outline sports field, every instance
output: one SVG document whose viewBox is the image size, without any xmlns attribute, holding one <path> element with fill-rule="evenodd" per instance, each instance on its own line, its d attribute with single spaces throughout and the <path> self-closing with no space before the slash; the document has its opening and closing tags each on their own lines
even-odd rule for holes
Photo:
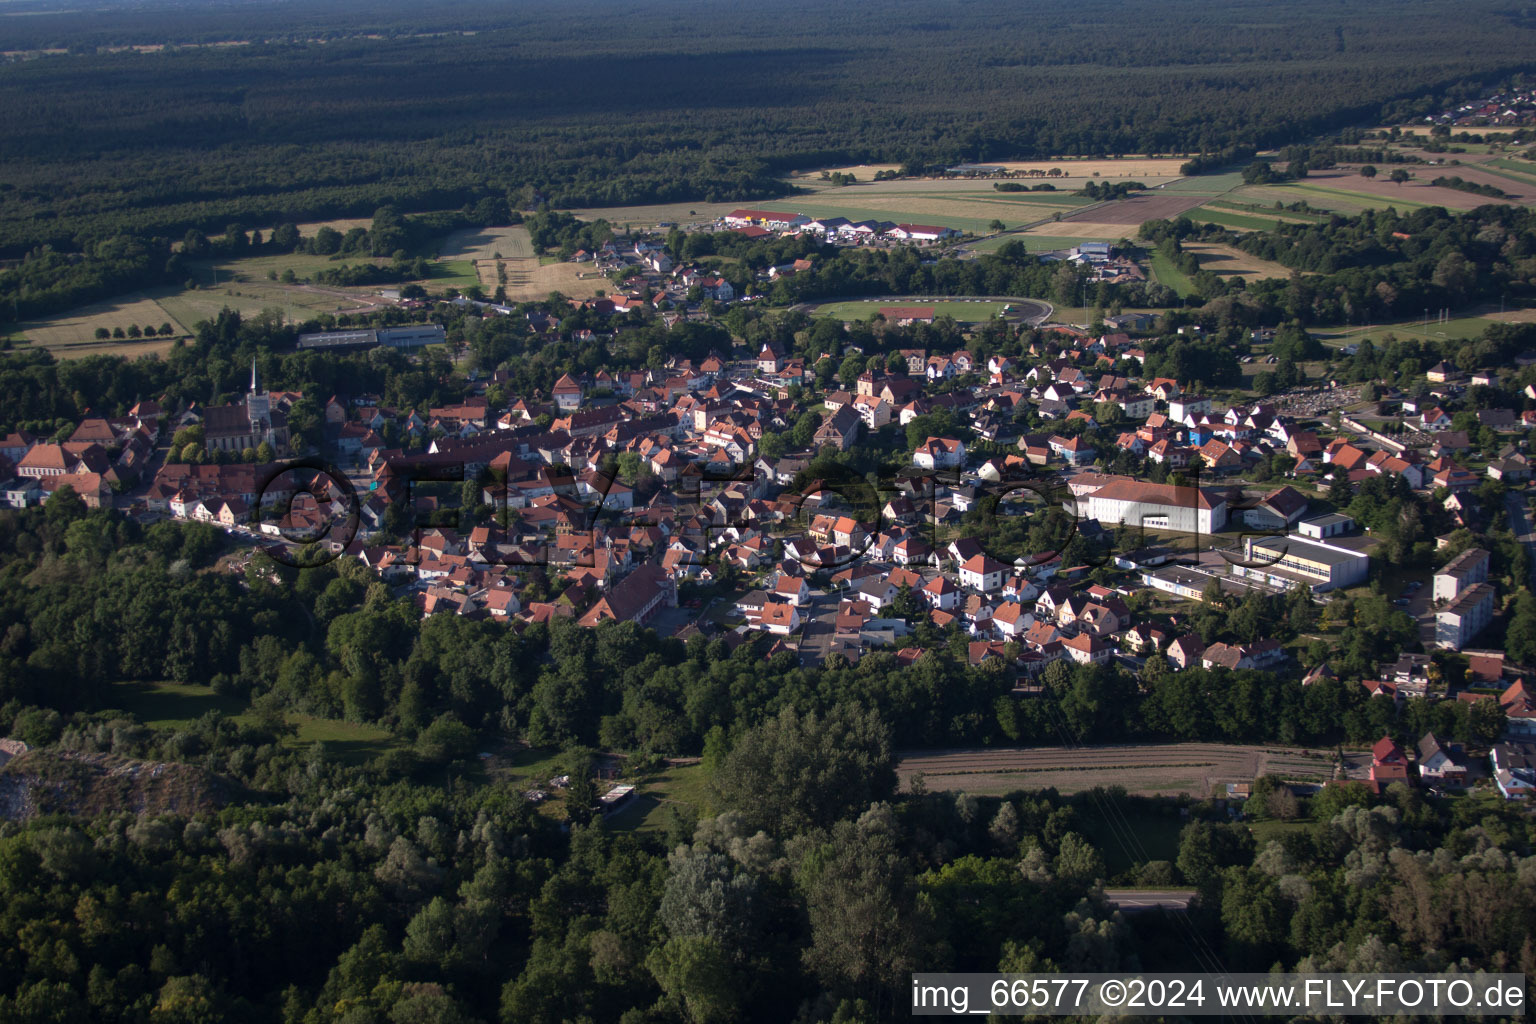
<svg viewBox="0 0 1536 1024">
<path fill-rule="evenodd" d="M 1311 331 L 1318 339 L 1331 346 L 1340 347 L 1367 339 L 1378 345 L 1388 334 L 1400 339 L 1444 340 L 1453 338 L 1462 339 L 1479 337 L 1490 325 L 1501 321 L 1497 314 L 1453 318 L 1443 322 L 1432 319 L 1426 324 L 1423 319 L 1371 325 L 1365 327 Z M 1522 310 L 1506 313 L 1506 319 L 1523 316 L 1531 317 L 1536 311 Z"/>
</svg>

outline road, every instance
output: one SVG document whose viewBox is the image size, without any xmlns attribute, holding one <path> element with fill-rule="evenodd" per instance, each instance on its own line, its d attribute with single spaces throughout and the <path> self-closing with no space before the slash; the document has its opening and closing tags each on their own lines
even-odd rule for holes
<svg viewBox="0 0 1536 1024">
<path fill-rule="evenodd" d="M 1156 909 L 1168 911 L 1186 911 L 1197 893 L 1194 889 L 1143 890 L 1139 889 L 1104 889 L 1103 894 L 1106 901 L 1117 909 L 1126 913 Z"/>
<path fill-rule="evenodd" d="M 1531 578 L 1527 583 L 1536 590 L 1536 531 L 1533 526 L 1525 504 L 1526 492 L 1521 490 L 1508 492 L 1505 498 L 1508 514 L 1509 524 L 1518 541 L 1525 545 L 1529 559 Z"/>
</svg>

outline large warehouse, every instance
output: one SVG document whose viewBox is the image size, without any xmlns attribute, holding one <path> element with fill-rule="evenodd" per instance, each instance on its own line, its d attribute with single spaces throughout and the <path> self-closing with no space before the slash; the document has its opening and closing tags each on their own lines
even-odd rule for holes
<svg viewBox="0 0 1536 1024">
<path fill-rule="evenodd" d="M 427 324 L 388 328 L 348 330 L 300 334 L 296 346 L 301 349 L 326 349 L 386 346 L 398 349 L 410 349 L 445 342 L 445 329 L 441 325 Z"/>
<path fill-rule="evenodd" d="M 1227 501 L 1221 489 L 1146 483 L 1126 478 L 1115 480 L 1077 500 L 1078 514 L 1106 525 L 1121 524 L 1187 532 L 1214 533 L 1227 524 Z"/>
</svg>

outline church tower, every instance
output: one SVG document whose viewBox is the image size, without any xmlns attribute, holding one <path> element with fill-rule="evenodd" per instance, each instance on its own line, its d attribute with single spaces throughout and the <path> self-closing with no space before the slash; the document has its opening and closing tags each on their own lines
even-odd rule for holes
<svg viewBox="0 0 1536 1024">
<path fill-rule="evenodd" d="M 247 399 L 247 408 L 253 438 L 257 443 L 267 438 L 271 428 L 270 405 L 269 396 L 261 385 L 255 359 L 253 357 L 251 376 L 251 389 Z"/>
</svg>

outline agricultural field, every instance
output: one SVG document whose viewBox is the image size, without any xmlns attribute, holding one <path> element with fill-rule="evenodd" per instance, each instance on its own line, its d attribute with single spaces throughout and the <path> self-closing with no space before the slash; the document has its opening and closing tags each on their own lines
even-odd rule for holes
<svg viewBox="0 0 1536 1024">
<path fill-rule="evenodd" d="M 1200 197 L 1146 193 L 1108 202 L 1094 207 L 1080 215 L 1082 220 L 1099 225 L 1117 225 L 1133 230 L 1146 221 L 1156 219 L 1174 219 L 1181 214 L 1201 205 L 1203 201 Z M 1063 218 L 1069 222 L 1075 223 L 1077 218 Z"/>
<path fill-rule="evenodd" d="M 1229 193 L 1226 198 L 1236 201 L 1249 201 L 1264 204 L 1305 202 L 1313 207 L 1339 213 L 1347 216 L 1370 210 L 1396 209 L 1403 213 L 1426 205 L 1414 201 L 1405 194 L 1395 200 L 1350 189 L 1352 181 L 1364 181 L 1356 175 L 1336 180 L 1334 184 L 1326 187 L 1314 182 L 1316 176 L 1309 177 L 1307 183 L 1287 183 L 1272 185 L 1244 186 Z M 1468 193 L 1456 193 L 1465 197 Z"/>
<path fill-rule="evenodd" d="M 913 305 L 934 306 L 935 316 L 949 316 L 959 322 L 984 322 L 1001 313 L 1006 303 L 974 300 L 930 302 L 887 299 L 883 300 L 829 303 L 817 307 L 814 316 L 831 317 L 846 321 L 866 320 L 872 317 L 883 307 Z"/>
<path fill-rule="evenodd" d="M 301 279 L 340 263 L 327 257 L 296 253 L 190 264 L 189 274 L 200 286 L 192 289 L 170 286 L 141 291 L 19 325 L 15 332 L 35 345 L 48 348 L 62 359 L 99 354 L 127 355 L 162 354 L 171 348 L 172 338 L 96 341 L 95 332 L 98 327 L 156 326 L 169 322 L 180 336 L 190 335 L 200 321 L 213 318 L 226 306 L 248 317 L 275 308 L 290 322 L 303 322 L 321 314 L 375 309 L 376 287 L 353 289 L 283 283 L 269 279 L 268 274 L 291 270 Z M 441 287 L 441 277 L 428 281 Z"/>
<path fill-rule="evenodd" d="M 1162 186 L 1158 190 L 1162 194 L 1212 196 L 1228 192 L 1244 184 L 1240 170 L 1216 174 L 1202 175 L 1178 180 Z"/>
<path fill-rule="evenodd" d="M 1485 165 L 1499 168 L 1529 177 L 1536 178 L 1536 162 L 1510 157 L 1489 160 Z"/>
<path fill-rule="evenodd" d="M 1303 191 L 1340 191 L 1401 208 L 1429 206 L 1442 206 L 1450 210 L 1463 210 L 1498 201 L 1487 197 L 1428 184 L 1437 176 L 1457 174 L 1466 167 L 1415 167 L 1410 170 L 1414 177 L 1405 183 L 1399 184 L 1388 181 L 1384 170 L 1374 179 L 1361 178 L 1355 168 L 1313 172 L 1302 182 L 1290 187 Z"/>
<path fill-rule="evenodd" d="M 51 349 L 58 358 L 75 358 L 87 355 L 128 355 L 166 352 L 172 344 L 171 338 L 137 341 L 122 339 L 99 341 L 94 337 L 97 328 L 126 328 L 131 325 L 158 327 L 169 321 L 179 334 L 190 334 L 190 325 L 154 297 L 154 293 L 140 291 L 105 302 L 96 303 L 50 317 L 17 325 L 12 332 L 35 346 Z"/>
<path fill-rule="evenodd" d="M 1138 235 L 1139 224 L 1108 223 L 1085 219 L 1079 220 L 1065 220 L 1035 225 L 1021 233 L 1031 251 L 1036 251 L 1070 247 L 1083 241 L 1103 241 L 1116 242 L 1122 239 L 1133 239 Z"/>
<path fill-rule="evenodd" d="M 449 261 L 474 261 L 495 259 L 498 253 L 504 258 L 528 258 L 536 256 L 527 228 L 520 225 L 504 227 L 468 229 L 451 234 L 443 242 L 439 249 L 440 258 Z"/>
<path fill-rule="evenodd" d="M 502 285 L 497 263 L 506 271 L 505 293 L 508 301 L 543 299 L 555 290 L 572 297 L 587 298 L 609 287 L 610 281 L 589 267 L 557 260 L 546 262 L 547 258 L 535 252 L 527 229 L 521 225 L 501 228 L 470 229 L 450 235 L 441 248 L 442 261 L 434 265 L 435 276 L 421 283 L 434 289 L 449 286 L 462 289 L 478 283 L 489 295 Z M 643 219 L 635 223 L 648 223 Z"/>
<path fill-rule="evenodd" d="M 323 255 L 295 252 L 284 254 L 266 255 L 214 261 L 196 261 L 189 264 L 190 277 L 201 285 L 215 287 L 235 281 L 242 282 L 269 282 L 268 274 L 273 273 L 279 276 L 291 269 L 297 278 L 304 279 L 324 270 L 334 269 L 344 265 L 388 262 L 363 256 L 347 256 L 339 258 Z"/>
<path fill-rule="evenodd" d="M 355 299 L 342 290 L 316 289 L 262 281 L 238 283 L 213 289 L 181 290 L 168 289 L 159 299 L 160 304 L 190 331 L 198 322 L 216 317 L 222 308 L 228 307 L 246 316 L 257 314 L 269 309 L 279 309 L 289 322 L 302 322 L 323 313 L 365 310 L 376 305 L 361 296 Z"/>
<path fill-rule="evenodd" d="M 1280 218 L 1262 217 L 1257 215 L 1204 208 L 1191 210 L 1187 215 L 1192 221 L 1213 223 L 1237 231 L 1274 231 L 1282 222 Z"/>
<path fill-rule="evenodd" d="M 1023 789 L 1054 788 L 1065 794 L 1099 787 L 1120 786 L 1133 795 L 1172 796 L 1184 793 L 1203 798 L 1214 785 L 1229 782 L 1246 782 L 1265 774 L 1275 774 L 1291 781 L 1322 782 L 1332 777 L 1332 757 L 1325 751 L 1198 743 L 1062 748 L 987 749 L 908 754 L 899 758 L 897 769 L 900 787 L 909 792 L 915 775 L 921 774 L 927 791 L 962 791 L 978 796 L 996 796 Z M 1361 757 L 1368 765 L 1368 756 L 1353 757 L 1351 772 L 1358 771 Z"/>
<path fill-rule="evenodd" d="M 1205 204 L 1202 210 L 1236 213 L 1264 219 L 1273 219 L 1278 221 L 1314 224 L 1326 223 L 1328 219 L 1326 215 L 1287 210 L 1275 209 L 1260 203 L 1243 203 L 1218 199 Z"/>
</svg>

